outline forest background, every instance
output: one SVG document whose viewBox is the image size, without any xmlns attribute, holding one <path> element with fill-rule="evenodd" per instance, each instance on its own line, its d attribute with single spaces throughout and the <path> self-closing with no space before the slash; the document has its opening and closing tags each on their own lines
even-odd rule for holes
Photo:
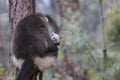
<svg viewBox="0 0 120 80">
<path fill-rule="evenodd" d="M 36 0 L 36 8 L 37 12 L 41 12 L 49 18 L 49 31 L 58 33 L 61 37 L 61 42 L 58 59 L 57 60 L 57 67 L 55 68 L 51 68 L 45 71 L 44 76 L 44 80 L 120 80 L 120 27 L 120 0 L 102 0 L 103 13 L 103 17 L 104 19 L 102 20 L 101 12 L 101 8 L 99 0 Z M 9 51 L 10 35 L 9 14 L 8 8 L 9 10 L 8 0 L 0 0 L 0 76 L 7 75 L 9 74 Z M 104 48 L 107 52 L 105 55 L 104 52 Z"/>
</svg>

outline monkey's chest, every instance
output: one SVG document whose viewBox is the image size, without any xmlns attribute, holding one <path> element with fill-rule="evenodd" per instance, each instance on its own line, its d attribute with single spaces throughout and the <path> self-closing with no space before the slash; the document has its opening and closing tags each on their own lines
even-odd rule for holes
<svg viewBox="0 0 120 80">
<path fill-rule="evenodd" d="M 39 69 L 40 70 L 42 71 L 47 68 L 55 65 L 56 61 L 56 57 L 51 56 L 47 56 L 43 58 L 38 57 L 34 57 L 33 59 L 34 63 Z M 22 65 L 23 64 L 25 60 L 23 59 L 17 59 L 13 54 L 12 57 L 12 61 L 15 66 L 20 69 L 21 69 Z"/>
</svg>

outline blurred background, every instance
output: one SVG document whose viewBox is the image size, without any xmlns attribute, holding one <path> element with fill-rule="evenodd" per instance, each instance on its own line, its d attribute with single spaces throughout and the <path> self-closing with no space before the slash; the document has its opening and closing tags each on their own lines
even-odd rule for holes
<svg viewBox="0 0 120 80">
<path fill-rule="evenodd" d="M 44 80 L 120 80 L 120 8 L 120 0 L 102 0 L 102 6 L 100 0 L 36 0 L 36 8 L 37 12 L 40 12 L 47 16 L 49 20 L 49 31 L 58 33 L 61 37 L 61 43 L 59 51 L 59 54 L 56 67 L 50 68 L 44 72 Z M 8 9 L 9 9 L 7 0 L 0 0 L 0 76 L 2 75 L 6 75 L 9 71 L 9 49 L 10 31 L 9 20 Z"/>
</svg>

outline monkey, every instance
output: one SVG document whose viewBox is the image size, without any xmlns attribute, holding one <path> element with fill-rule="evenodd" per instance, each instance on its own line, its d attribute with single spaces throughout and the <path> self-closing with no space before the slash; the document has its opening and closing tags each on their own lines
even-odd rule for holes
<svg viewBox="0 0 120 80">
<path fill-rule="evenodd" d="M 47 68 L 54 65 L 55 62 L 58 54 L 58 49 L 57 45 L 53 42 L 51 37 L 50 36 L 47 25 L 47 19 L 43 14 L 39 13 L 35 14 L 30 14 L 30 15 L 25 17 L 21 20 L 18 23 L 14 31 L 14 35 L 12 45 L 12 50 L 11 52 L 13 53 L 11 57 L 12 60 L 14 65 L 19 69 L 19 72 L 16 78 L 16 80 L 27 80 L 27 77 L 30 72 L 34 67 L 35 66 L 37 66 L 38 70 L 42 72 Z"/>
</svg>

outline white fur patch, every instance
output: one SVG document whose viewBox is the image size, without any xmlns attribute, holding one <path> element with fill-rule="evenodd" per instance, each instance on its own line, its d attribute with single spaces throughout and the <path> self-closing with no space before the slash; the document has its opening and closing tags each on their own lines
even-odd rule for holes
<svg viewBox="0 0 120 80">
<path fill-rule="evenodd" d="M 37 57 L 36 56 L 33 60 L 35 65 L 42 71 L 49 67 L 54 66 L 56 62 L 56 57 L 52 57 L 48 56 L 43 58 Z M 17 68 L 21 69 L 22 65 L 24 62 L 24 60 L 22 59 L 17 59 L 13 54 L 11 58 L 13 63 Z"/>
<path fill-rule="evenodd" d="M 34 60 L 35 66 L 36 64 L 38 68 L 42 71 L 47 68 L 52 66 L 55 65 L 56 57 L 52 57 L 48 56 L 43 58 L 37 57 L 35 57 Z"/>
<path fill-rule="evenodd" d="M 22 59 L 17 59 L 13 54 L 12 57 L 12 61 L 15 66 L 20 69 L 21 69 L 22 65 L 24 62 L 24 60 Z"/>
</svg>

